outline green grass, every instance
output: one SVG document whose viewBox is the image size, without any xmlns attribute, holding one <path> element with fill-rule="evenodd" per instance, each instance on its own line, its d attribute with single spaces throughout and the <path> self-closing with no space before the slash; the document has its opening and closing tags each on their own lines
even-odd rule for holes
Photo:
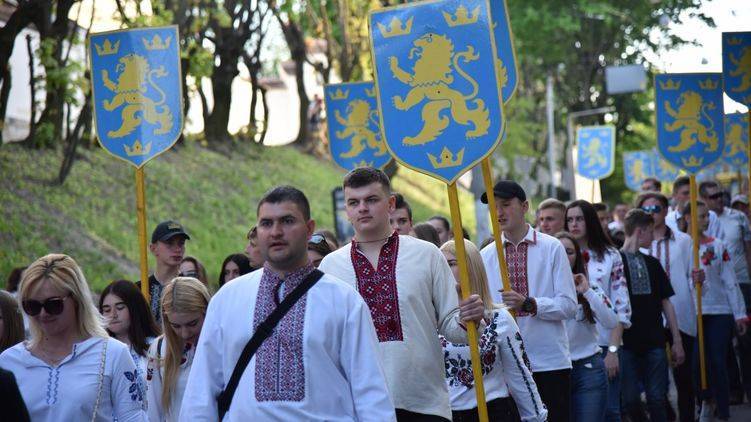
<svg viewBox="0 0 751 422">
<path fill-rule="evenodd" d="M 29 263 L 38 257 L 51 252 L 67 253 L 78 261 L 94 290 L 98 291 L 115 278 L 137 279 L 138 275 L 138 240 L 136 230 L 134 168 L 99 150 L 81 150 L 81 155 L 64 186 L 54 186 L 49 182 L 56 178 L 61 157 L 59 152 L 51 150 L 37 151 L 4 144 L 0 149 L 0 266 L 0 277 L 6 277 L 11 268 Z M 179 220 L 193 237 L 187 247 L 187 254 L 195 256 L 206 265 L 211 281 L 216 280 L 224 256 L 244 250 L 246 230 L 254 223 L 256 202 L 267 189 L 277 184 L 291 184 L 303 190 L 310 199 L 313 217 L 321 228 L 333 226 L 331 190 L 340 184 L 344 172 L 332 164 L 301 153 L 292 147 L 237 146 L 231 154 L 221 153 L 189 143 L 156 159 L 146 166 L 147 231 L 149 235 L 158 222 L 167 219 Z M 437 213 L 449 215 L 445 185 L 402 167 L 393 182 L 395 190 L 401 191 L 412 204 L 415 224 Z M 460 198 L 465 226 L 475 227 L 471 196 L 463 191 Z"/>
</svg>

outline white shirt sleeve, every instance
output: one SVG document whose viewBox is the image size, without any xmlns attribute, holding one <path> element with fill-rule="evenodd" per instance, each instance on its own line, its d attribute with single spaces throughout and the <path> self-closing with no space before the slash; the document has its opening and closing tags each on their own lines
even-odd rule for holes
<svg viewBox="0 0 751 422">
<path fill-rule="evenodd" d="M 724 239 L 724 233 L 719 219 L 717 215 L 714 211 L 710 210 L 709 213 L 709 225 L 707 231 L 705 232 L 708 236 L 713 237 L 719 239 Z"/>
<path fill-rule="evenodd" d="M 595 318 L 597 322 L 607 329 L 612 329 L 616 327 L 618 322 L 618 317 L 612 304 L 596 281 L 590 280 L 590 289 L 586 291 L 583 295 L 589 304 Z"/>
<path fill-rule="evenodd" d="M 436 247 L 431 255 L 432 275 L 432 297 L 438 323 L 438 332 L 444 336 L 450 342 L 459 344 L 468 342 L 466 330 L 460 325 L 459 320 L 458 295 L 457 295 L 454 276 L 443 255 Z"/>
<path fill-rule="evenodd" d="M 624 264 L 621 255 L 616 251 L 612 251 L 611 254 L 613 261 L 609 280 L 610 284 L 610 298 L 614 305 L 619 322 L 623 324 L 623 328 L 626 329 L 632 325 L 630 320 L 632 311 L 631 308 L 627 282 L 625 277 Z"/>
<path fill-rule="evenodd" d="M 516 403 L 522 421 L 546 421 L 548 412 L 541 399 L 526 358 L 522 338 L 518 326 L 507 310 L 502 309 L 498 311 L 499 325 L 503 328 L 497 337 L 504 377 L 510 393 Z"/>
<path fill-rule="evenodd" d="M 545 320 L 567 320 L 575 317 L 577 307 L 576 294 L 573 277 L 565 250 L 560 242 L 556 242 L 551 253 L 552 269 L 555 297 L 534 297 L 537 304 L 537 312 L 536 317 Z"/>
<path fill-rule="evenodd" d="M 360 297 L 358 292 L 356 297 L 351 297 L 353 303 L 345 321 L 341 339 L 340 364 L 350 384 L 351 392 L 358 421 L 371 421 L 375 422 L 396 420 L 394 405 L 390 397 L 386 384 L 385 377 L 378 352 L 379 343 L 368 307 Z"/>
<path fill-rule="evenodd" d="M 209 304 L 199 340 L 197 345 L 180 411 L 179 421 L 216 421 L 218 417 L 217 397 L 225 386 L 225 379 L 229 379 L 229 374 L 225 377 L 223 370 L 223 338 L 219 318 L 221 307 L 220 301 L 212 300 Z"/>
<path fill-rule="evenodd" d="M 157 362 L 158 357 L 162 354 L 157 350 L 157 346 L 165 341 L 163 337 L 159 337 L 150 345 L 148 353 L 147 372 L 147 411 L 149 422 L 160 422 L 163 420 L 162 389 L 161 363 Z"/>
<path fill-rule="evenodd" d="M 746 317 L 745 306 L 733 267 L 732 261 L 729 257 L 729 253 L 724 244 L 722 244 L 721 265 L 721 278 L 725 289 L 728 302 L 733 312 L 734 318 L 736 320 L 744 319 Z"/>
<path fill-rule="evenodd" d="M 142 394 L 140 390 L 135 364 L 126 347 L 115 353 L 108 344 L 109 349 L 107 353 L 112 353 L 113 363 L 113 371 L 110 392 L 113 412 L 113 416 L 119 421 L 126 422 L 146 421 L 147 419 L 144 407 Z M 117 340 L 105 339 L 105 341 L 112 342 Z M 106 401 L 106 396 L 101 398 Z"/>
</svg>

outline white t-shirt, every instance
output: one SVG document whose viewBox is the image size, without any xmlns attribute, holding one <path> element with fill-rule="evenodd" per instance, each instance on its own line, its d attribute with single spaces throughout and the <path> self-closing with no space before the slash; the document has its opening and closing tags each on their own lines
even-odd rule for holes
<svg viewBox="0 0 751 422">
<path fill-rule="evenodd" d="M 749 221 L 745 214 L 731 208 L 725 207 L 722 214 L 717 215 L 723 232 L 723 241 L 729 252 L 738 283 L 743 283 L 747 284 L 751 283 L 749 279 L 749 271 L 746 256 L 746 242 L 751 241 L 751 229 L 749 226 Z"/>
<path fill-rule="evenodd" d="M 627 283 L 625 277 L 622 258 L 619 252 L 614 248 L 608 247 L 602 256 L 598 256 L 594 251 L 587 249 L 583 250 L 582 253 L 587 264 L 587 270 L 589 279 L 599 285 L 610 300 L 614 307 L 619 321 L 625 329 L 630 327 L 631 309 Z M 598 323 L 597 326 L 599 334 L 599 346 L 610 346 L 610 335 L 612 330 Z"/>
</svg>

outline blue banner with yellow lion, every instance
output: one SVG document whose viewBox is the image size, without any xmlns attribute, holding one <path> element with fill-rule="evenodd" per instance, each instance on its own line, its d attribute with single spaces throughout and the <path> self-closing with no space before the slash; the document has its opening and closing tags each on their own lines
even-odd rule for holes
<svg viewBox="0 0 751 422">
<path fill-rule="evenodd" d="M 586 178 L 594 180 L 599 180 L 610 176 L 614 170 L 615 164 L 615 127 L 611 125 L 606 126 L 592 126 L 582 127 L 577 130 L 577 173 Z"/>
<path fill-rule="evenodd" d="M 504 129 L 501 87 L 496 58 L 496 48 L 487 0 L 435 0 L 397 6 L 373 11 L 369 18 L 371 42 L 382 129 L 385 141 L 392 155 L 403 165 L 451 184 L 461 175 L 491 153 L 499 143 Z"/>
<path fill-rule="evenodd" d="M 723 32 L 722 37 L 723 75 L 724 91 L 730 98 L 747 106 L 751 106 L 751 32 Z"/>
<path fill-rule="evenodd" d="M 506 0 L 493 0 L 490 4 L 492 19 L 497 50 L 497 60 L 499 80 L 500 79 L 503 102 L 506 103 L 511 99 L 516 89 L 518 81 L 517 70 L 517 64 L 509 16 L 507 11 L 508 9 Z"/>
<path fill-rule="evenodd" d="M 722 155 L 724 148 L 724 138 L 722 73 L 692 73 L 690 74 L 660 74 L 655 77 L 657 142 L 659 152 L 667 161 L 688 172 L 694 174 L 718 160 Z"/>
<path fill-rule="evenodd" d="M 741 170 L 745 171 L 748 161 L 749 129 L 749 117 L 748 113 L 733 113 L 725 115 L 725 147 L 722 159 L 735 170 Z"/>
<path fill-rule="evenodd" d="M 96 133 L 103 148 L 115 156 L 139 167 L 171 147 L 178 139 L 183 129 L 182 84 L 179 51 L 178 26 L 141 28 L 92 34 L 89 39 L 89 52 Z"/>
<path fill-rule="evenodd" d="M 358 167 L 370 167 L 383 168 L 390 162 L 391 157 L 381 136 L 380 123 L 376 98 L 375 86 L 373 82 L 357 82 L 325 85 L 324 96 L 326 106 L 329 149 L 333 160 L 345 170 L 351 170 Z"/>
<path fill-rule="evenodd" d="M 631 190 L 637 192 L 641 191 L 641 183 L 647 178 L 654 177 L 653 154 L 651 150 L 644 150 L 640 151 L 623 152 L 623 161 L 624 181 L 627 187 Z"/>
</svg>

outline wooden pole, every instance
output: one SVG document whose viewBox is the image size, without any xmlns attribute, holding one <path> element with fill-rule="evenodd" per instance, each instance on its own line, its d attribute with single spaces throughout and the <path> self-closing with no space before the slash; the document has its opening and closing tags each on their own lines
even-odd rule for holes
<svg viewBox="0 0 751 422">
<path fill-rule="evenodd" d="M 507 264 L 505 258 L 503 244 L 501 240 L 501 232 L 496 213 L 496 208 L 493 190 L 493 182 L 491 162 L 489 158 L 484 158 L 481 163 L 484 182 L 486 188 L 487 202 L 489 210 L 492 229 L 500 270 L 502 283 L 504 291 L 510 291 L 510 287 Z"/>
<path fill-rule="evenodd" d="M 592 179 L 592 186 L 591 195 L 591 199 L 590 203 L 593 204 L 595 203 L 595 198 L 596 180 L 594 179 Z"/>
<path fill-rule="evenodd" d="M 148 277 L 147 233 L 146 222 L 145 178 L 143 166 L 136 169 L 136 197 L 137 219 L 137 225 L 139 240 L 141 287 L 141 291 L 147 303 L 150 303 L 150 295 Z"/>
<path fill-rule="evenodd" d="M 693 269 L 700 269 L 699 252 L 699 233 L 697 209 L 697 200 L 698 192 L 695 174 L 691 175 L 690 179 L 691 235 L 693 243 Z M 701 386 L 702 390 L 706 390 L 707 386 L 705 362 L 704 337 L 703 332 L 702 305 L 702 283 L 696 283 L 697 309 L 697 324 L 699 351 L 699 357 Z"/>
<path fill-rule="evenodd" d="M 470 285 L 460 210 L 456 183 L 448 184 L 448 193 L 456 251 L 456 257 L 460 273 L 460 282 L 462 298 L 465 299 L 472 293 Z M 468 341 L 470 348 L 473 374 L 476 393 L 478 413 L 480 422 L 488 422 L 488 417 L 482 373 L 481 360 L 479 350 L 477 329 L 475 322 L 468 322 L 467 327 Z"/>
</svg>

